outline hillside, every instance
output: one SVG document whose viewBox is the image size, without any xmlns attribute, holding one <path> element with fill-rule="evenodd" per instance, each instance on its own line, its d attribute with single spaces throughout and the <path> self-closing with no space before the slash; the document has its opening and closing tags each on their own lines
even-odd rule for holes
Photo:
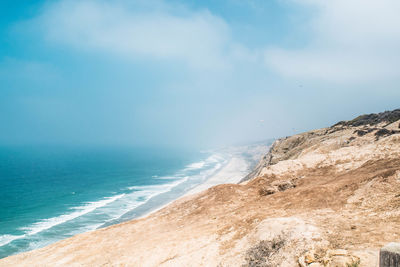
<svg viewBox="0 0 400 267">
<path fill-rule="evenodd" d="M 252 173 L 240 184 L 228 184 L 216 186 L 200 193 L 182 198 L 150 216 L 79 235 L 40 249 L 0 260 L 0 266 L 206 266 L 325 266 L 344 266 L 348 263 L 360 262 L 360 266 L 376 266 L 379 248 L 386 243 L 400 239 L 400 139 L 400 109 L 394 111 L 361 116 L 351 121 L 340 122 L 330 127 L 312 131 L 277 140 Z"/>
</svg>

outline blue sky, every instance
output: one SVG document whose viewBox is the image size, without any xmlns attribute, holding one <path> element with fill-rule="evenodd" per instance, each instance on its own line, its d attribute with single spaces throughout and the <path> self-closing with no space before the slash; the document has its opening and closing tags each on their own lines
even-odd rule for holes
<svg viewBox="0 0 400 267">
<path fill-rule="evenodd" d="M 377 112 L 400 107 L 400 56 L 400 5 L 397 0 L 341 0 L 329 1 L 307 0 L 227 0 L 217 1 L 149 0 L 129 1 L 125 0 L 107 1 L 103 0 L 17 1 L 5 0 L 0 2 L 0 121 L 3 126 L 0 135 L 0 144 L 101 145 L 162 145 L 208 147 L 241 143 L 288 135 L 298 132 L 328 126 L 338 121 L 364 113 Z"/>
</svg>

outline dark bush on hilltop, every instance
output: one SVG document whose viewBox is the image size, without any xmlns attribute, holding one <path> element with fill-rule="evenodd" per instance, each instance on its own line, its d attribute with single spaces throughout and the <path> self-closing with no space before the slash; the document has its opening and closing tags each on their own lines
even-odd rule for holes
<svg viewBox="0 0 400 267">
<path fill-rule="evenodd" d="M 246 259 L 245 257 L 246 263 L 241 267 L 269 267 L 276 266 L 271 263 L 271 258 L 274 254 L 278 253 L 281 248 L 285 245 L 285 240 L 282 235 L 280 235 L 271 240 L 263 240 L 253 247 L 248 250 L 246 254 Z"/>
<path fill-rule="evenodd" d="M 357 130 L 353 133 L 355 133 L 359 136 L 362 137 L 360 136 L 364 136 L 364 135 L 376 130 L 378 130 L 378 128 L 366 128 L 368 129 L 361 130 Z"/>
<path fill-rule="evenodd" d="M 400 131 L 396 130 L 390 130 L 383 128 L 384 129 L 379 129 L 375 134 L 375 135 L 377 138 L 387 136 L 391 136 L 389 135 L 400 133 Z"/>
<path fill-rule="evenodd" d="M 388 124 L 392 123 L 400 119 L 400 109 L 398 109 L 391 111 L 387 111 L 375 114 L 370 114 L 362 115 L 352 120 L 348 121 L 342 121 L 332 126 L 353 126 L 358 127 L 356 126 L 371 125 L 376 125 L 380 123 L 385 122 Z"/>
</svg>

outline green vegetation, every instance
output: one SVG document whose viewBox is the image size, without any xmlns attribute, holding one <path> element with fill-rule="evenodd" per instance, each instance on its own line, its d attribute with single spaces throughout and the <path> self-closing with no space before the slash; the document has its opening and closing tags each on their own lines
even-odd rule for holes
<svg viewBox="0 0 400 267">
<path fill-rule="evenodd" d="M 360 260 L 356 260 L 358 261 L 353 261 L 353 262 L 349 264 L 350 263 L 345 264 L 348 266 L 346 267 L 359 267 L 360 265 Z"/>
</svg>

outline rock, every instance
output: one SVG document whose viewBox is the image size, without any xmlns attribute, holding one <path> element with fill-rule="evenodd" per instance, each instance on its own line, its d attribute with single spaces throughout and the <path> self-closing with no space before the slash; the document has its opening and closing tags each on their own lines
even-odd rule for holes
<svg viewBox="0 0 400 267">
<path fill-rule="evenodd" d="M 300 258 L 299 256 L 298 262 L 300 266 L 301 267 L 307 267 L 307 263 L 305 261 L 305 256 L 301 256 Z"/>
<path fill-rule="evenodd" d="M 279 191 L 284 191 L 290 188 L 294 188 L 295 187 L 291 181 L 285 180 L 277 180 L 279 181 L 274 181 L 272 184 L 272 185 L 277 187 Z"/>
<path fill-rule="evenodd" d="M 315 250 L 311 250 L 307 252 L 302 256 L 300 257 L 298 261 L 301 267 L 305 267 L 312 266 L 316 267 L 321 266 L 317 261 L 315 253 Z"/>
<path fill-rule="evenodd" d="M 396 180 L 399 180 L 400 182 L 400 170 L 398 170 L 395 175 Z"/>
<path fill-rule="evenodd" d="M 265 196 L 273 194 L 279 191 L 278 190 L 276 187 L 264 187 L 259 189 L 259 193 L 261 196 Z"/>
<path fill-rule="evenodd" d="M 331 260 L 328 266 L 331 267 L 347 267 L 352 266 L 355 264 L 360 263 L 360 259 L 357 257 L 349 255 L 340 255 L 336 256 L 332 256 Z"/>
<path fill-rule="evenodd" d="M 352 266 L 352 264 L 361 262 L 360 261 L 360 260 L 357 256 L 350 255 L 348 251 L 343 249 L 337 249 L 333 250 L 328 250 L 324 259 L 324 263 L 328 263 L 327 264 L 326 266 L 333 267 L 345 267 Z"/>
<path fill-rule="evenodd" d="M 379 263 L 380 261 L 380 267 L 396 267 L 400 266 L 400 243 L 396 243 L 392 242 L 384 246 L 380 251 L 380 258 Z"/>
<path fill-rule="evenodd" d="M 351 263 L 346 256 L 333 256 L 331 259 L 329 266 L 332 267 L 347 267 L 347 264 L 351 264 Z"/>
<path fill-rule="evenodd" d="M 351 264 L 360 263 L 360 259 L 357 257 L 349 254 L 347 250 L 341 249 L 334 250 L 327 250 L 324 254 L 323 258 L 317 256 L 314 250 L 310 250 L 301 257 L 300 257 L 298 262 L 301 267 L 345 267 L 354 266 Z"/>
<path fill-rule="evenodd" d="M 312 250 L 308 252 L 305 255 L 305 263 L 309 264 L 314 262 L 316 261 L 315 256 L 315 251 Z"/>
</svg>

